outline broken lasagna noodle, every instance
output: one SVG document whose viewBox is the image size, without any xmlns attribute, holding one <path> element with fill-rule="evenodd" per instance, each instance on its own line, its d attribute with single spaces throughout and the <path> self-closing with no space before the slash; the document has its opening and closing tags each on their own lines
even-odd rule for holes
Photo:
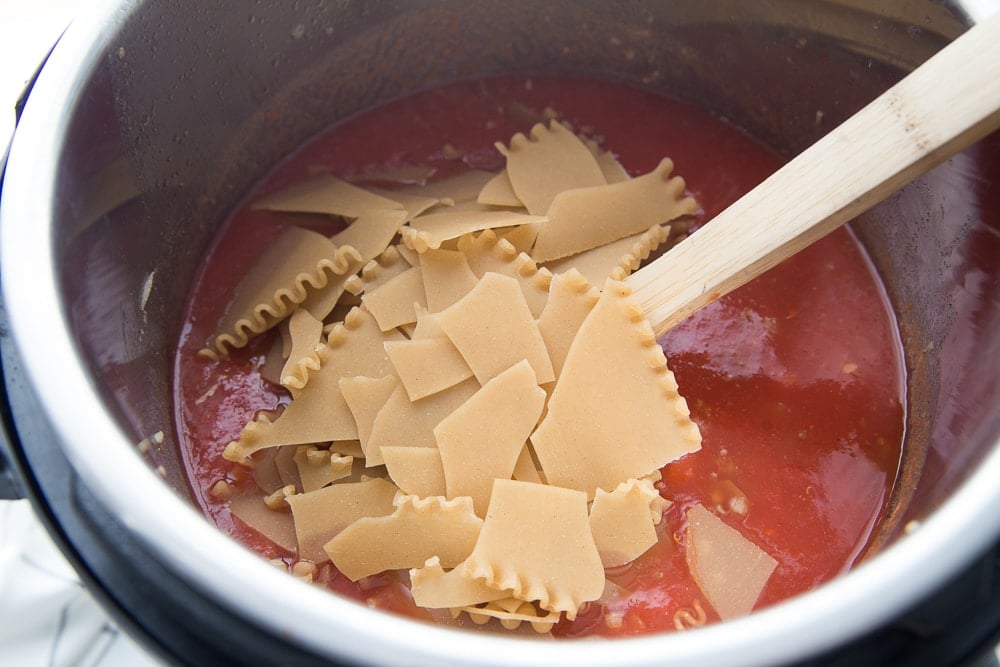
<svg viewBox="0 0 1000 667">
<path fill-rule="evenodd" d="M 258 415 L 224 451 L 226 460 L 257 469 L 275 464 L 272 453 L 290 452 L 300 481 L 275 491 L 262 487 L 259 502 L 274 512 L 290 511 L 299 561 L 330 562 L 353 581 L 391 570 L 408 570 L 413 598 L 421 606 L 468 614 L 476 624 L 495 617 L 502 628 L 515 629 L 523 622 L 544 633 L 563 615 L 573 620 L 583 604 L 599 599 L 605 588 L 604 568 L 626 565 L 654 545 L 666 502 L 652 482 L 660 467 L 700 449 L 700 435 L 651 329 L 621 280 L 669 236 L 669 223 L 697 209 L 666 158 L 650 174 L 609 182 L 601 165 L 617 164 L 612 156 L 553 119 L 499 147 L 508 167 L 484 184 L 470 207 L 457 203 L 469 195 L 439 187 L 446 196 L 369 190 L 325 174 L 257 201 L 256 209 L 347 217 L 350 225 L 332 238 L 290 225 L 243 279 L 204 356 L 216 359 L 276 325 L 282 333 L 280 382 L 293 398 L 278 416 Z M 244 510 L 238 514 L 266 535 L 273 525 Z M 340 306 L 351 308 L 341 320 L 323 324 Z M 361 453 L 348 454 L 340 443 L 355 441 Z M 538 265 L 539 253 L 558 273 Z"/>
<path fill-rule="evenodd" d="M 643 262 L 682 239 L 698 206 L 668 157 L 632 177 L 601 142 L 550 115 L 496 146 L 500 170 L 463 169 L 439 179 L 424 165 L 364 170 L 362 177 L 317 172 L 249 202 L 249 209 L 286 220 L 235 285 L 199 355 L 208 363 L 224 364 L 244 346 L 267 351 L 259 374 L 286 394 L 277 406 L 258 410 L 223 449 L 227 473 L 209 487 L 232 516 L 280 549 L 274 552 L 297 578 L 329 584 L 331 568 L 363 590 L 389 580 L 406 587 L 406 596 L 439 622 L 548 634 L 561 622 L 585 621 L 592 608 L 607 608 L 606 626 L 622 622 L 610 605 L 628 568 L 652 552 L 682 552 L 675 562 L 696 587 L 681 592 L 661 627 L 682 630 L 752 612 L 778 563 L 739 522 L 751 502 L 732 482 L 712 481 L 725 498 L 719 502 L 675 504 L 664 466 L 699 455 L 703 437 L 654 333 L 623 280 Z M 667 526 L 668 511 L 681 518 Z"/>
</svg>

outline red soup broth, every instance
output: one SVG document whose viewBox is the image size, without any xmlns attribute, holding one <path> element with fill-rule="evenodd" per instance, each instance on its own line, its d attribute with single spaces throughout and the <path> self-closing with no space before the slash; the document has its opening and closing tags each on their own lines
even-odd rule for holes
<svg viewBox="0 0 1000 667">
<path fill-rule="evenodd" d="M 704 609 L 708 621 L 718 620 L 688 572 L 684 554 L 685 510 L 700 502 L 776 559 L 777 566 L 757 604 L 758 609 L 811 589 L 849 569 L 864 551 L 892 489 L 901 455 L 904 395 L 901 345 L 887 297 L 866 255 L 848 229 L 841 229 L 749 284 L 703 309 L 661 338 L 663 349 L 703 436 L 703 450 L 665 466 L 659 489 L 674 504 L 665 512 L 660 542 L 633 563 L 607 573 L 615 594 L 583 607 L 575 620 L 559 622 L 552 633 L 559 636 L 628 635 L 674 629 L 677 611 Z M 493 145 L 529 128 L 547 108 L 585 134 L 599 138 L 633 176 L 650 170 L 667 155 L 701 206 L 694 225 L 704 223 L 777 169 L 781 161 L 772 151 L 705 110 L 620 84 L 562 77 L 494 78 L 426 91 L 367 112 L 331 128 L 301 148 L 258 184 L 222 229 L 195 282 L 177 352 L 175 382 L 177 424 L 191 484 L 206 513 L 225 530 L 262 555 L 290 562 L 295 558 L 230 515 L 225 502 L 209 491 L 221 479 L 237 485 L 253 485 L 246 470 L 222 459 L 222 450 L 258 411 L 275 409 L 288 401 L 287 391 L 262 379 L 259 371 L 275 334 L 265 334 L 218 363 L 199 357 L 239 280 L 284 225 L 303 219 L 248 208 L 262 195 L 308 177 L 318 165 L 348 179 L 370 170 L 424 165 L 438 178 L 470 168 L 500 170 L 504 161 Z M 430 620 L 430 613 L 414 606 L 406 588 L 391 574 L 351 582 L 327 562 L 314 578 L 334 591 L 395 612 Z"/>
</svg>

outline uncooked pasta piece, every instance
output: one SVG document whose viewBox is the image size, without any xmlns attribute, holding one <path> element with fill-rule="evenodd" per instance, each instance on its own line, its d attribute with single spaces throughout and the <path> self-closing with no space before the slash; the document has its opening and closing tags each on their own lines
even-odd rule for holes
<svg viewBox="0 0 1000 667">
<path fill-rule="evenodd" d="M 516 480 L 520 481 L 544 484 L 545 480 L 536 466 L 530 450 L 530 444 L 526 443 L 518 457 L 511 477 Z"/>
<path fill-rule="evenodd" d="M 223 451 L 223 457 L 231 462 L 245 463 L 252 454 L 267 448 L 357 438 L 357 428 L 335 384 L 333 393 L 340 401 L 333 402 L 329 400 L 331 384 L 337 379 L 334 373 L 323 373 L 323 367 L 313 375 L 309 385 L 310 390 L 297 395 L 273 421 L 266 414 L 260 414 L 244 427 L 238 440 L 229 443 Z"/>
<path fill-rule="evenodd" d="M 254 480 L 258 488 L 266 494 L 270 494 L 285 485 L 277 469 L 275 458 L 279 448 L 269 448 L 261 451 L 255 454 L 252 459 L 252 463 Z"/>
<path fill-rule="evenodd" d="M 285 334 L 283 331 L 282 336 L 274 341 L 265 354 L 264 361 L 259 370 L 261 377 L 269 382 L 276 385 L 280 385 L 281 381 L 281 375 L 285 362 L 285 358 L 283 353 Z M 210 356 L 203 349 L 200 353 L 204 356 Z"/>
<path fill-rule="evenodd" d="M 310 445 L 296 446 L 294 460 L 297 466 L 303 492 L 310 492 L 328 485 L 351 474 L 353 461 L 353 457 L 347 456 L 341 456 L 327 449 L 323 449 Z"/>
<path fill-rule="evenodd" d="M 604 588 L 604 570 L 589 527 L 586 494 L 575 490 L 531 483 L 497 479 L 494 484 L 487 514 L 474 549 L 462 566 L 463 576 L 480 579 L 495 590 L 511 590 L 516 598 L 526 601 L 537 601 L 543 609 L 565 613 L 572 620 L 581 604 L 599 598 Z"/>
<path fill-rule="evenodd" d="M 575 268 L 567 272 L 555 275 L 551 283 L 547 303 L 538 320 L 538 327 L 546 346 L 556 377 L 560 376 L 567 354 L 579 328 L 598 301 L 599 293 Z"/>
<path fill-rule="evenodd" d="M 630 179 L 629 174 L 612 153 L 601 148 L 598 142 L 588 139 L 583 139 L 584 143 L 594 156 L 608 184 L 625 181 Z"/>
<path fill-rule="evenodd" d="M 376 320 L 383 332 L 391 330 L 402 325 L 416 322 L 415 304 L 426 307 L 422 275 L 422 270 L 418 267 L 413 267 L 399 274 L 373 291 L 366 291 L 362 298 L 363 304 Z"/>
<path fill-rule="evenodd" d="M 432 249 L 420 254 L 420 261 L 427 308 L 431 312 L 438 312 L 451 305 L 471 290 L 477 282 L 477 277 L 471 269 L 464 253 L 450 250 Z"/>
<path fill-rule="evenodd" d="M 498 142 L 497 147 L 506 158 L 507 172 L 514 192 L 531 215 L 545 215 L 557 194 L 568 189 L 606 185 L 606 180 L 594 156 L 583 142 L 572 132 L 553 120 L 547 129 L 541 122 L 530 130 L 530 139 L 519 133 L 512 137 L 509 148 Z"/>
<path fill-rule="evenodd" d="M 434 313 L 430 313 L 427 309 L 417 308 L 417 321 L 414 329 L 411 333 L 410 340 L 420 340 L 438 338 L 446 338 L 446 334 L 440 326 Z"/>
<path fill-rule="evenodd" d="M 458 248 L 466 257 L 469 265 L 475 275 L 482 278 L 488 271 L 515 278 L 521 286 L 525 299 L 533 316 L 537 318 L 545 306 L 552 274 L 547 269 L 539 268 L 527 254 L 519 253 L 511 243 L 498 237 L 492 230 L 486 230 L 477 235 L 468 235 L 461 238 L 458 243 Z"/>
<path fill-rule="evenodd" d="M 358 308 L 362 305 L 360 297 L 350 294 L 345 291 L 337 303 L 324 320 L 324 336 L 328 337 L 330 332 L 340 323 L 346 319 L 351 310 Z M 356 274 L 350 278 L 357 278 Z M 347 283 L 350 279 L 344 283 L 346 288 Z"/>
<path fill-rule="evenodd" d="M 292 389 L 300 389 L 305 385 L 309 372 L 318 370 L 320 366 L 320 360 L 315 349 L 321 342 L 323 323 L 316 319 L 306 310 L 298 309 L 287 319 L 288 336 L 291 343 L 290 350 L 280 376 L 282 385 Z"/>
<path fill-rule="evenodd" d="M 473 513 L 471 500 L 467 498 L 448 500 L 438 497 L 423 499 L 412 496 L 400 496 L 394 513 L 380 517 L 369 517 L 357 520 L 326 543 L 325 550 L 338 570 L 353 581 L 387 570 L 421 567 L 431 557 L 437 556 L 443 566 L 453 568 L 466 558 L 475 544 L 483 524 L 482 520 Z"/>
<path fill-rule="evenodd" d="M 654 225 L 662 224 L 681 216 L 693 213 L 698 208 L 694 198 L 683 196 L 685 184 L 681 177 L 669 177 L 673 167 L 673 162 L 665 157 L 653 171 L 630 180 L 602 186 L 569 190 L 560 193 L 551 204 L 546 225 L 540 227 L 532 252 L 536 261 L 545 262 L 581 252 L 649 229 Z"/>
<path fill-rule="evenodd" d="M 396 446 L 437 447 L 432 430 L 438 423 L 472 396 L 480 386 L 473 377 L 452 387 L 417 401 L 410 401 L 403 387 L 398 386 L 376 417 L 366 451 L 370 459 L 369 465 L 375 465 L 371 460 L 381 460 L 381 455 L 375 447 Z"/>
<path fill-rule="evenodd" d="M 341 246 L 354 248 L 361 257 L 361 265 L 366 266 L 376 257 L 384 252 L 405 218 L 405 211 L 389 210 L 380 210 L 367 211 L 346 229 L 332 237 L 332 241 Z M 356 280 L 356 275 L 346 275 L 338 280 L 332 280 L 322 289 L 313 290 L 299 307 L 308 310 L 316 319 L 323 320 L 330 314 L 349 285 Z"/>
<path fill-rule="evenodd" d="M 523 205 L 521 201 L 514 192 L 511 182 L 506 170 L 502 170 L 487 183 L 479 193 L 476 201 L 481 204 L 496 206 L 513 207 L 522 207 Z"/>
<path fill-rule="evenodd" d="M 437 315 L 437 321 L 465 359 L 481 384 L 486 382 L 523 359 L 527 359 L 535 373 L 538 384 L 547 383 L 555 378 L 544 342 L 518 282 L 511 278 L 494 273 L 487 273 L 480 280 L 474 289 L 457 302 Z"/>
<path fill-rule="evenodd" d="M 368 191 L 372 193 L 398 202 L 406 212 L 405 220 L 409 220 L 436 206 L 447 206 L 453 204 L 453 200 L 426 196 L 403 190 L 388 190 L 368 186 Z"/>
<path fill-rule="evenodd" d="M 658 541 L 656 532 L 654 518 L 649 508 L 654 497 L 660 496 L 647 480 L 645 484 L 633 479 L 621 484 L 610 493 L 598 489 L 590 510 L 590 527 L 604 567 L 609 568 L 626 564 L 644 553 Z"/>
<path fill-rule="evenodd" d="M 388 247 L 407 217 L 406 211 L 373 208 L 362 211 L 359 217 L 345 229 L 331 237 L 331 241 L 339 246 L 348 245 L 358 250 L 365 264 L 383 252 Z"/>
<path fill-rule="evenodd" d="M 291 226 L 286 228 L 261 256 L 237 286 L 233 299 L 218 325 L 213 347 L 202 350 L 201 354 L 214 358 L 224 356 L 229 348 L 239 348 L 245 346 L 250 337 L 269 329 L 287 316 L 315 290 L 323 289 L 330 282 L 340 282 L 360 266 L 361 255 L 349 246 L 338 247 L 321 234 L 297 227 Z"/>
<path fill-rule="evenodd" d="M 760 548 L 701 505 L 696 505 L 687 511 L 686 559 L 694 579 L 722 620 L 726 620 L 750 614 L 777 562 Z"/>
<path fill-rule="evenodd" d="M 412 266 L 399 253 L 397 246 L 389 246 L 376 258 L 365 264 L 359 273 L 348 278 L 345 282 L 345 290 L 353 295 L 358 296 L 367 291 L 373 291 Z M 362 302 L 357 299 L 357 306 Z M 342 297 L 341 302 L 346 301 Z"/>
<path fill-rule="evenodd" d="M 454 176 L 430 182 L 422 186 L 403 188 L 402 192 L 440 199 L 449 199 L 457 204 L 476 199 L 479 193 L 487 182 L 494 178 L 495 174 L 491 172 L 479 170 L 468 170 Z"/>
<path fill-rule="evenodd" d="M 571 346 L 561 373 L 547 405 L 547 414 L 530 440 L 550 484 L 581 490 L 592 498 L 597 488 L 614 490 L 622 480 L 641 477 L 686 454 L 700 449 L 701 440 L 698 428 L 690 418 L 686 402 L 678 393 L 677 385 L 649 324 L 638 307 L 630 298 L 631 290 L 623 283 L 608 280 L 598 302 L 581 326 Z"/>
<path fill-rule="evenodd" d="M 444 472 L 439 449 L 428 447 L 408 447 L 386 446 L 380 448 L 389 476 L 398 487 L 406 494 L 423 498 L 435 496 L 445 496 L 446 490 Z"/>
<path fill-rule="evenodd" d="M 346 457 L 352 457 L 356 459 L 364 459 L 364 453 L 359 440 L 344 440 L 332 442 L 329 447 L 330 451 L 338 455 Z"/>
<path fill-rule="evenodd" d="M 340 390 L 339 379 L 354 376 L 380 377 L 395 374 L 384 348 L 384 342 L 403 339 L 403 335 L 393 332 L 381 333 L 370 314 L 361 309 L 353 309 L 344 322 L 331 330 L 326 346 L 316 349 L 322 366 L 310 374 L 307 383 L 273 422 L 265 415 L 260 415 L 243 429 L 238 441 L 230 443 L 222 453 L 226 459 L 235 462 L 245 462 L 247 457 L 261 449 L 280 445 L 307 444 L 337 440 L 359 439 L 359 435 L 354 418 Z"/>
<path fill-rule="evenodd" d="M 230 512 L 242 522 L 280 547 L 290 552 L 294 552 L 297 547 L 296 536 L 291 514 L 287 511 L 278 511 L 272 510 L 266 506 L 261 496 L 257 494 L 244 493 L 233 496 L 229 501 Z"/>
<path fill-rule="evenodd" d="M 545 267 L 555 274 L 562 273 L 570 269 L 575 269 L 581 273 L 591 285 L 600 286 L 610 277 L 615 280 L 623 280 L 633 271 L 659 246 L 666 241 L 669 235 L 669 226 L 655 225 L 645 232 L 624 238 L 583 252 L 546 263 Z"/>
<path fill-rule="evenodd" d="M 388 198 L 373 194 L 362 188 L 346 182 L 329 174 L 323 174 L 304 182 L 299 183 L 267 196 L 253 204 L 253 210 L 265 210 L 325 214 L 356 218 L 373 209 L 403 209 L 401 204 Z"/>
<path fill-rule="evenodd" d="M 398 341 L 386 343 L 385 348 L 405 389 L 410 400 L 415 401 L 453 386 L 473 376 L 473 372 L 452 342 L 447 337 Z"/>
<path fill-rule="evenodd" d="M 370 448 L 368 442 L 376 416 L 399 385 L 398 377 L 390 375 L 377 378 L 362 376 L 353 376 L 340 378 L 339 387 L 357 426 L 360 445 L 366 459 L 366 467 L 381 465 L 382 461 L 377 448 Z"/>
<path fill-rule="evenodd" d="M 550 631 L 553 625 L 559 621 L 561 615 L 557 612 L 550 612 L 542 616 L 533 604 L 512 598 L 493 601 L 481 606 L 470 606 L 455 608 L 458 612 L 466 612 L 475 624 L 483 625 L 491 619 L 497 619 L 503 628 L 509 630 L 517 630 L 523 622 L 528 622 L 536 633 L 546 633 Z"/>
<path fill-rule="evenodd" d="M 301 489 L 301 481 L 298 473 L 298 469 L 294 461 L 294 455 L 297 448 L 293 446 L 278 447 L 275 453 L 273 461 L 279 477 L 283 486 L 291 486 L 297 489 Z"/>
<path fill-rule="evenodd" d="M 404 227 L 401 231 L 404 243 L 419 252 L 440 248 L 443 242 L 477 231 L 522 225 L 545 223 L 545 217 L 528 215 L 520 212 L 503 210 L 481 211 L 455 210 L 424 215 L 411 220 L 408 227 Z"/>
<path fill-rule="evenodd" d="M 442 460 L 448 497 L 471 496 L 478 515 L 485 514 L 495 479 L 510 479 L 519 456 L 542 411 L 546 397 L 545 391 L 538 387 L 534 373 L 527 361 L 523 360 L 487 382 L 470 399 L 440 422 L 433 431 Z"/>
<path fill-rule="evenodd" d="M 369 183 L 397 183 L 403 185 L 424 184 L 435 172 L 435 168 L 427 165 L 415 165 L 403 164 L 397 166 L 387 167 L 372 165 L 367 165 L 358 173 L 351 175 L 350 180 L 354 183 L 363 183 L 368 190 L 381 194 L 377 188 L 370 187 Z M 322 168 L 316 173 L 323 173 L 326 168 Z"/>
<path fill-rule="evenodd" d="M 491 588 L 481 581 L 463 576 L 463 568 L 457 567 L 445 573 L 439 558 L 435 556 L 427 560 L 423 567 L 410 570 L 411 589 L 415 603 L 423 608 L 436 609 L 473 606 L 492 601 L 510 597 L 511 592 Z"/>
<path fill-rule="evenodd" d="M 329 559 L 323 547 L 327 542 L 347 527 L 364 517 L 375 517 L 391 514 L 395 509 L 393 501 L 398 491 L 397 487 L 387 480 L 376 478 L 358 482 L 347 482 L 337 483 L 311 492 L 289 496 L 286 500 L 292 511 L 298 546 L 298 558 L 320 563 Z"/>
<path fill-rule="evenodd" d="M 512 245 L 518 253 L 525 253 L 530 255 L 530 251 L 533 246 L 538 233 L 539 225 L 522 225 L 508 231 L 504 229 L 499 237 Z"/>
</svg>

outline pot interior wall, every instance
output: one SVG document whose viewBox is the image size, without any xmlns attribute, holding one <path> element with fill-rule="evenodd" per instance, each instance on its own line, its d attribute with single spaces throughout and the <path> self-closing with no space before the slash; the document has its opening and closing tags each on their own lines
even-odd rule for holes
<svg viewBox="0 0 1000 667">
<path fill-rule="evenodd" d="M 961 16 L 938 3 L 920 3 L 905 16 L 895 3 L 861 8 L 850 2 L 703 3 L 693 0 L 668 3 L 486 2 L 336 2 L 296 9 L 278 1 L 234 8 L 214 1 L 180 13 L 164 2 L 135 6 L 102 57 L 73 115 L 63 157 L 57 234 L 67 312 L 99 391 L 135 441 L 163 432 L 147 455 L 181 494 L 190 495 L 175 441 L 171 386 L 172 352 L 191 278 L 219 223 L 257 178 L 302 142 L 337 120 L 412 91 L 450 81 L 513 72 L 555 72 L 617 79 L 707 106 L 789 156 L 804 148 L 963 31 Z M 887 284 L 906 344 L 909 379 L 908 452 L 883 538 L 889 539 L 905 521 L 926 514 L 953 490 L 968 469 L 994 443 L 1000 426 L 996 412 L 1000 366 L 997 276 L 1000 202 L 994 184 L 999 142 L 990 139 L 858 220 L 855 226 Z M 980 172 L 992 160 L 993 174 Z"/>
</svg>

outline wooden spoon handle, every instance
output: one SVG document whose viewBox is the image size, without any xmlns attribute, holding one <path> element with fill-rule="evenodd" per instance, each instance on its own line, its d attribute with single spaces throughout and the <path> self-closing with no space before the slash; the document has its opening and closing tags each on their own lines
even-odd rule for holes
<svg viewBox="0 0 1000 667">
<path fill-rule="evenodd" d="M 967 31 L 916 70 L 790 162 L 674 248 L 627 279 L 641 307 L 659 336 L 695 311 L 769 269 L 876 204 L 900 188 L 1000 126 L 1000 12 Z"/>
</svg>

